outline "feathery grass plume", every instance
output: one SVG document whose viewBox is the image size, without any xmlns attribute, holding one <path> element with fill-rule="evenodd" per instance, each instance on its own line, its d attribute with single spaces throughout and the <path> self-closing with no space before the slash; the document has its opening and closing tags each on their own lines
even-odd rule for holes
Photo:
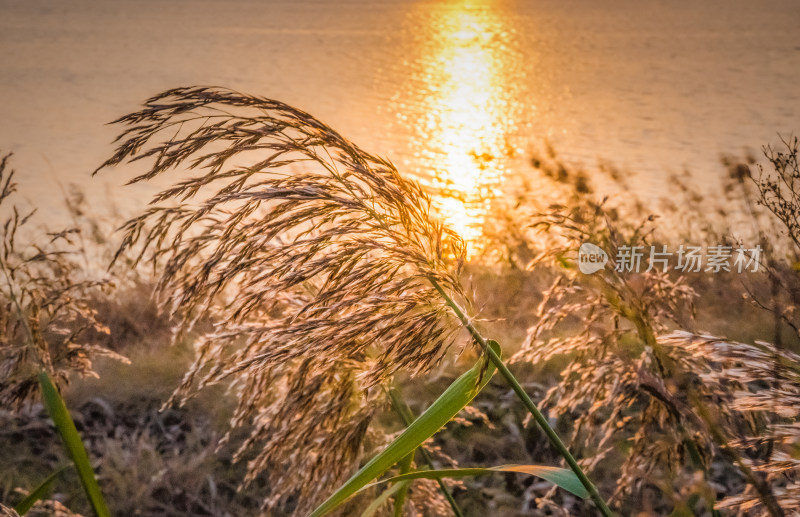
<svg viewBox="0 0 800 517">
<path fill-rule="evenodd" d="M 149 169 L 131 182 L 147 181 L 180 167 L 200 172 L 158 193 L 146 213 L 126 223 L 121 251 L 138 247 L 138 259 L 163 266 L 158 287 L 161 301 L 180 322 L 179 332 L 187 332 L 202 318 L 220 323 L 198 340 L 196 361 L 173 398 L 180 401 L 205 385 L 228 379 L 239 400 L 230 424 L 234 427 L 253 421 L 255 428 L 239 453 L 258 446 L 247 480 L 269 469 L 272 490 L 265 511 L 289 503 L 299 513 L 308 511 L 353 469 L 381 390 L 372 389 L 401 369 L 416 374 L 427 371 L 441 359 L 459 327 L 450 321 L 449 310 L 431 285 L 431 278 L 456 295 L 463 296 L 457 277 L 464 254 L 463 240 L 432 218 L 430 199 L 417 183 L 404 179 L 390 162 L 365 152 L 311 115 L 280 102 L 220 88 L 190 87 L 169 90 L 148 100 L 143 109 L 115 121 L 127 127 L 118 138 L 118 150 L 102 167 L 150 158 Z"/>
<path fill-rule="evenodd" d="M 770 260 L 763 263 L 769 282 L 769 296 L 759 295 L 753 287 L 747 290 L 749 297 L 758 307 L 772 313 L 775 319 L 775 344 L 759 341 L 753 346 L 715 340 L 708 338 L 699 340 L 712 360 L 719 362 L 732 362 L 737 366 L 729 371 L 729 376 L 748 388 L 737 394 L 734 404 L 740 410 L 763 412 L 773 415 L 760 433 L 753 433 L 737 441 L 737 445 L 746 450 L 766 450 L 761 456 L 743 455 L 743 461 L 771 484 L 782 509 L 796 513 L 800 510 L 800 481 L 798 475 L 797 449 L 800 438 L 800 356 L 785 349 L 780 324 L 785 325 L 800 337 L 800 314 L 796 311 L 800 301 L 800 277 L 797 272 L 800 260 L 800 169 L 798 158 L 800 143 L 797 137 L 781 138 L 781 146 L 764 146 L 763 154 L 773 169 L 768 171 L 757 163 L 758 174 L 753 174 L 750 167 L 742 169 L 740 182 L 744 185 L 754 187 L 758 205 L 767 209 L 777 226 L 769 227 L 770 240 L 762 239 Z M 733 509 L 747 515 L 768 515 L 753 487 L 749 486 L 744 492 L 728 497 L 720 504 L 720 508 Z"/>
<path fill-rule="evenodd" d="M 591 471 L 601 467 L 626 440 L 629 446 L 617 483 L 615 498 L 619 502 L 626 496 L 635 495 L 631 500 L 642 500 L 642 491 L 663 482 L 661 489 L 667 495 L 679 486 L 694 484 L 694 466 L 684 464 L 687 441 L 698 442 L 697 447 L 704 455 L 714 448 L 707 436 L 694 437 L 694 430 L 684 431 L 696 422 L 686 401 L 678 402 L 672 399 L 692 380 L 677 375 L 675 365 L 681 359 L 657 343 L 657 336 L 692 311 L 693 290 L 683 282 L 654 271 L 638 275 L 634 282 L 613 270 L 613 265 L 601 275 L 583 276 L 570 267 L 561 269 L 537 310 L 538 322 L 530 330 L 514 361 L 542 362 L 561 356 L 570 356 L 570 363 L 561 373 L 561 382 L 549 390 L 543 402 L 556 415 L 570 415 L 572 419 L 572 445 L 586 449 L 588 458 L 583 465 Z M 572 262 L 574 252 L 582 242 L 593 242 L 614 258 L 619 245 L 642 245 L 642 236 L 650 233 L 647 223 L 623 233 L 616 229 L 603 205 L 587 201 L 569 209 L 559 209 L 539 217 L 537 224 L 562 236 L 563 248 L 555 247 L 537 257 L 528 267 Z"/>
<path fill-rule="evenodd" d="M 686 354 L 690 365 L 694 366 L 704 385 L 714 387 L 721 413 L 751 415 L 748 425 L 733 429 L 728 420 L 719 419 L 718 423 L 723 431 L 729 434 L 730 444 L 738 450 L 742 461 L 769 484 L 781 509 L 788 514 L 800 511 L 800 462 L 796 453 L 800 437 L 800 356 L 760 340 L 752 345 L 722 339 L 712 336 L 677 331 L 664 336 L 661 341 L 665 346 L 677 349 Z M 754 485 L 749 483 L 741 493 L 729 495 L 716 506 L 721 509 L 737 509 L 744 515 L 765 516 L 770 515 Z"/>
<path fill-rule="evenodd" d="M 128 360 L 103 346 L 108 330 L 97 318 L 93 302 L 106 286 L 105 282 L 85 277 L 74 259 L 75 252 L 73 238 L 78 230 L 70 229 L 48 234 L 42 240 L 31 227 L 33 211 L 21 213 L 17 207 L 7 205 L 15 190 L 14 173 L 9 164 L 10 154 L 0 159 L 0 207 L 6 216 L 0 229 L 3 247 L 0 253 L 0 364 L 0 405 L 17 409 L 36 398 L 39 388 L 38 374 L 44 370 L 58 387 L 67 384 L 70 372 L 76 372 L 82 375 L 95 375 L 92 369 L 92 358 L 100 356 L 112 357 L 124 361 Z"/>
<path fill-rule="evenodd" d="M 532 253 L 541 238 L 516 231 L 526 239 L 525 246 L 515 245 L 504 253 L 511 258 L 530 257 L 528 268 L 547 266 L 557 273 L 536 314 L 538 320 L 514 360 L 540 362 L 560 356 L 570 357 L 569 365 L 561 372 L 561 382 L 550 390 L 545 400 L 554 414 L 572 416 L 572 446 L 586 448 L 586 469 L 593 471 L 619 459 L 618 451 L 624 451 L 615 499 L 630 495 L 624 505 L 653 499 L 658 511 L 697 511 L 700 505 L 713 514 L 718 491 L 735 495 L 739 479 L 748 484 L 748 497 L 771 515 L 781 515 L 782 487 L 765 483 L 757 467 L 769 458 L 765 450 L 740 447 L 745 436 L 759 436 L 773 423 L 783 418 L 777 410 L 748 403 L 754 397 L 765 402 L 772 395 L 763 382 L 754 384 L 733 374 L 748 366 L 745 354 L 737 359 L 709 349 L 720 340 L 673 332 L 674 328 L 691 328 L 697 294 L 685 278 L 664 271 L 656 264 L 648 271 L 645 257 L 641 273 L 622 274 L 614 268 L 619 247 L 656 245 L 654 218 L 646 216 L 641 224 L 629 224 L 620 214 L 624 208 L 608 208 L 606 200 L 597 204 L 590 195 L 592 188 L 579 189 L 565 167 L 557 182 L 567 187 L 564 205 L 552 206 L 548 212 L 527 214 L 532 229 L 545 231 L 546 252 Z M 576 249 L 586 241 L 600 246 L 612 259 L 604 272 L 582 276 L 574 266 Z M 797 387 L 788 379 L 779 383 L 786 393 Z M 622 506 L 629 512 L 648 509 L 635 506 Z"/>
</svg>

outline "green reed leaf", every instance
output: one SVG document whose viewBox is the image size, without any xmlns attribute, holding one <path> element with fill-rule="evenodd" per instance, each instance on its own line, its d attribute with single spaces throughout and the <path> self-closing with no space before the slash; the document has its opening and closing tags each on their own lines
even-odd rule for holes
<svg viewBox="0 0 800 517">
<path fill-rule="evenodd" d="M 44 403 L 61 437 L 78 473 L 85 492 L 97 517 L 110 517 L 110 513 L 103 497 L 96 479 L 87 453 L 80 436 L 62 398 L 47 373 L 43 371 L 39 375 L 39 380 Z"/>
<path fill-rule="evenodd" d="M 488 382 L 496 370 L 491 363 L 487 365 L 483 357 L 471 369 L 463 374 L 450 385 L 435 402 L 402 433 L 379 454 L 367 463 L 332 495 L 311 513 L 309 517 L 320 517 L 330 512 L 401 460 L 439 430 L 473 399 Z M 496 353 L 500 355 L 500 347 L 495 341 L 487 342 Z"/>
<path fill-rule="evenodd" d="M 52 487 L 59 475 L 69 468 L 69 464 L 58 469 L 52 473 L 36 488 L 32 491 L 21 501 L 13 508 L 20 516 L 24 516 L 33 506 L 38 501 L 42 499 L 51 491 Z"/>
<path fill-rule="evenodd" d="M 589 493 L 573 471 L 567 469 L 542 465 L 502 465 L 497 467 L 448 469 L 417 471 L 402 474 L 365 486 L 364 489 L 385 483 L 402 482 L 418 479 L 440 479 L 444 478 L 486 475 L 498 472 L 514 472 L 527 474 L 544 479 L 581 498 L 585 499 L 589 497 Z"/>
</svg>

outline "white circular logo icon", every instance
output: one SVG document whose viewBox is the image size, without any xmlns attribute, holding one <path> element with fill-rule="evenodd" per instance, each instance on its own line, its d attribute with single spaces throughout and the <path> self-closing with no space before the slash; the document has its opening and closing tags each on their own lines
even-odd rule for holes
<svg viewBox="0 0 800 517">
<path fill-rule="evenodd" d="M 592 274 L 604 268 L 606 263 L 608 262 L 608 256 L 604 250 L 597 246 L 591 243 L 584 243 L 579 247 L 578 259 L 578 263 L 580 271 L 585 274 Z"/>
</svg>

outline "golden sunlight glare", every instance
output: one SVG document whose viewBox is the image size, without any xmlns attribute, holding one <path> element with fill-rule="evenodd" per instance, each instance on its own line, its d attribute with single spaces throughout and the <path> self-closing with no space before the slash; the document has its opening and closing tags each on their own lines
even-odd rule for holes
<svg viewBox="0 0 800 517">
<path fill-rule="evenodd" d="M 506 34 L 502 26 L 490 9 L 471 9 L 466 5 L 445 10 L 435 24 L 436 38 L 440 43 L 434 58 L 429 63 L 425 77 L 428 94 L 424 132 L 430 149 L 434 174 L 428 185 L 432 189 L 437 207 L 448 225 L 465 238 L 473 249 L 480 246 L 481 226 L 488 211 L 488 205 L 502 179 L 505 159 L 509 152 L 506 137 L 514 123 L 510 118 L 506 99 L 508 92 L 503 66 L 508 57 L 503 44 Z"/>
</svg>

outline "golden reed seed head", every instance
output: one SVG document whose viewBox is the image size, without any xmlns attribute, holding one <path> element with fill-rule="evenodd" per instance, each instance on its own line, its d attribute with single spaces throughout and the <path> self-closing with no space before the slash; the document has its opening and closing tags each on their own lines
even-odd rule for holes
<svg viewBox="0 0 800 517">
<path fill-rule="evenodd" d="M 191 87 L 169 90 L 148 100 L 141 110 L 116 120 L 126 127 L 117 140 L 117 151 L 102 167 L 150 159 L 147 170 L 131 181 L 141 183 L 181 167 L 198 173 L 175 181 L 155 196 L 149 210 L 127 223 L 120 253 L 136 248 L 139 260 L 150 260 L 162 269 L 158 289 L 162 302 L 181 323 L 178 332 L 187 333 L 197 321 L 213 321 L 216 327 L 198 338 L 196 361 L 173 398 L 182 400 L 207 384 L 227 380 L 239 400 L 231 425 L 254 424 L 253 432 L 239 453 L 256 450 L 247 478 L 269 471 L 271 492 L 264 510 L 295 500 L 297 513 L 306 512 L 354 467 L 380 391 L 373 388 L 399 371 L 421 374 L 440 361 L 459 327 L 431 285 L 431 277 L 463 300 L 457 274 L 464 255 L 464 242 L 432 217 L 430 198 L 417 183 L 401 176 L 390 162 L 367 153 L 316 118 L 284 103 L 220 88 Z"/>
</svg>

